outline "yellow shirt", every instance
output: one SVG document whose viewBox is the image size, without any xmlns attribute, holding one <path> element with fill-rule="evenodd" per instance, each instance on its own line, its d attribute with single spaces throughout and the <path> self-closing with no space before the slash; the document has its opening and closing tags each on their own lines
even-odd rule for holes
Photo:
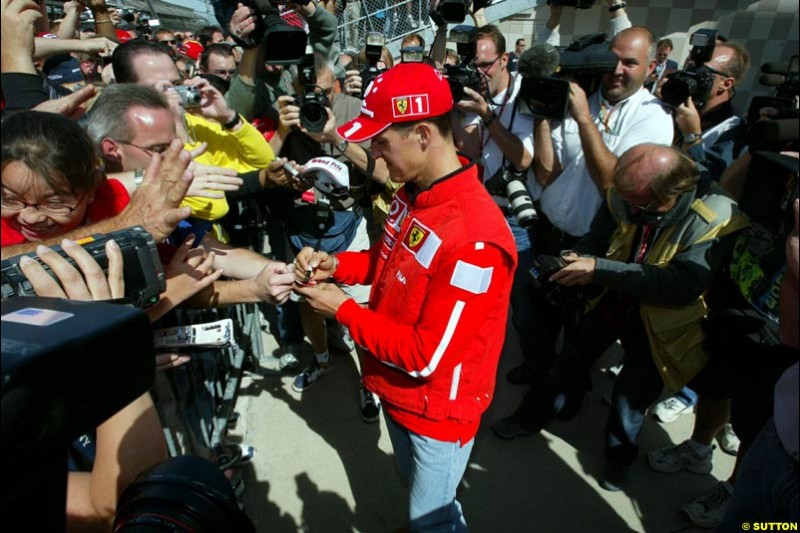
<svg viewBox="0 0 800 533">
<path fill-rule="evenodd" d="M 184 148 L 191 151 L 204 142 L 208 144 L 204 153 L 197 157 L 195 161 L 202 164 L 233 169 L 240 173 L 249 172 L 265 168 L 276 158 L 269 144 L 258 130 L 242 118 L 242 127 L 235 132 L 224 129 L 220 124 L 200 116 L 186 113 L 185 123 L 191 142 L 185 144 Z M 198 197 L 186 197 L 181 205 L 192 207 L 192 216 L 206 220 L 218 220 L 228 213 L 229 207 L 225 198 L 213 199 Z"/>
</svg>

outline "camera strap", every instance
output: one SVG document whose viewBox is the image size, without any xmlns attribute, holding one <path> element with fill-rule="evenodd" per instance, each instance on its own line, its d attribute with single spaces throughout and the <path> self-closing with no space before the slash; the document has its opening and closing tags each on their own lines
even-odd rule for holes
<svg viewBox="0 0 800 533">
<path fill-rule="evenodd" d="M 502 118 L 505 108 L 511 97 L 514 91 L 517 77 L 513 75 L 510 75 L 510 83 L 505 96 L 500 106 L 499 111 L 496 115 L 496 119 L 502 124 Z M 491 138 L 487 128 L 481 127 L 481 151 L 483 151 Z M 517 107 L 516 98 L 512 106 L 512 115 L 510 123 L 506 128 L 510 131 L 514 121 Z M 497 106 L 493 99 L 489 99 L 489 106 Z M 505 164 L 505 156 L 502 163 Z"/>
</svg>

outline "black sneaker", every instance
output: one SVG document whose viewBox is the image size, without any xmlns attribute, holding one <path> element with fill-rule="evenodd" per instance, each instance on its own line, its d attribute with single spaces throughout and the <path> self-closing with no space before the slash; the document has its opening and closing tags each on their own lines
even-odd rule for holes
<svg viewBox="0 0 800 533">
<path fill-rule="evenodd" d="M 381 406 L 379 398 L 362 386 L 360 389 L 360 409 L 361 417 L 364 422 L 371 423 L 376 422 L 380 416 Z"/>
<path fill-rule="evenodd" d="M 607 460 L 603 470 L 603 478 L 601 481 L 600 486 L 607 491 L 614 492 L 623 490 L 628 480 L 627 467 L 608 461 Z"/>
<path fill-rule="evenodd" d="M 302 392 L 314 385 L 322 376 L 330 372 L 333 368 L 333 360 L 331 359 L 326 363 L 320 363 L 315 358 L 310 366 L 304 370 L 301 374 L 297 375 L 294 380 L 292 385 L 292 389 L 297 392 Z"/>
</svg>

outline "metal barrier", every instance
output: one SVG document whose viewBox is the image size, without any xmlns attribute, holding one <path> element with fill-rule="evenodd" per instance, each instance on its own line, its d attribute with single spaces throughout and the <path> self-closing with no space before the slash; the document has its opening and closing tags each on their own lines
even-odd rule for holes
<svg viewBox="0 0 800 533">
<path fill-rule="evenodd" d="M 339 22 L 339 42 L 341 50 L 361 50 L 366 32 L 378 32 L 385 35 L 387 42 L 400 39 L 409 34 L 423 31 L 432 25 L 428 15 L 429 0 L 348 0 L 346 4 L 338 10 L 337 15 Z"/>
</svg>

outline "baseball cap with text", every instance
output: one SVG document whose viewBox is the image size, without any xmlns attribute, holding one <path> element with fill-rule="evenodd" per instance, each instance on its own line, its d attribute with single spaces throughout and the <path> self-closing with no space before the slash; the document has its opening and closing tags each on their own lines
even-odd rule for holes
<svg viewBox="0 0 800 533">
<path fill-rule="evenodd" d="M 337 129 L 338 133 L 348 141 L 359 143 L 367 140 L 379 134 L 395 123 L 412 122 L 443 115 L 453 109 L 453 99 L 449 84 L 442 74 L 431 66 L 421 63 L 402 63 L 376 77 L 368 87 L 362 102 L 360 115 Z"/>
</svg>

